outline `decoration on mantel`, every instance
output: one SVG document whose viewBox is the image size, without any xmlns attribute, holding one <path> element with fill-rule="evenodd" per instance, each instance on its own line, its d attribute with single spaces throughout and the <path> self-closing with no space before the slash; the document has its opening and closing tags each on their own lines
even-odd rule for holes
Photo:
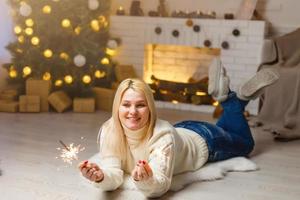
<svg viewBox="0 0 300 200">
<path fill-rule="evenodd" d="M 168 12 L 166 8 L 166 4 L 165 0 L 159 0 L 159 4 L 157 8 L 158 17 L 159 16 L 163 17 L 167 17 L 169 16 Z"/>
<path fill-rule="evenodd" d="M 224 19 L 226 19 L 230 20 L 234 19 L 234 14 L 232 13 L 225 13 L 224 15 Z"/>
<path fill-rule="evenodd" d="M 210 47 L 212 44 L 210 40 L 205 40 L 204 43 L 205 48 L 206 47 Z"/>
<path fill-rule="evenodd" d="M 126 14 L 124 8 L 121 6 L 117 9 L 116 14 L 119 15 L 125 15 Z"/>
<path fill-rule="evenodd" d="M 172 35 L 177 38 L 178 36 L 179 38 L 179 34 L 180 34 L 178 30 L 173 30 Z"/>
<path fill-rule="evenodd" d="M 221 45 L 223 49 L 227 50 L 228 48 L 229 50 L 229 43 L 227 41 L 223 41 Z"/>
<path fill-rule="evenodd" d="M 232 32 L 233 35 L 237 37 L 240 35 L 240 31 L 238 29 L 234 29 Z"/>
<path fill-rule="evenodd" d="M 162 31 L 161 27 L 156 27 L 155 29 L 155 33 L 158 35 L 160 35 Z"/>
<path fill-rule="evenodd" d="M 143 11 L 141 7 L 141 2 L 139 0 L 136 0 L 132 1 L 132 3 L 130 9 L 130 15 L 133 16 L 142 16 L 144 15 Z"/>
<path fill-rule="evenodd" d="M 193 25 L 193 20 L 192 19 L 188 19 L 186 22 L 186 24 L 188 27 L 192 27 Z"/>
<path fill-rule="evenodd" d="M 194 32 L 200 32 L 200 26 L 198 25 L 194 25 L 193 28 Z"/>
</svg>

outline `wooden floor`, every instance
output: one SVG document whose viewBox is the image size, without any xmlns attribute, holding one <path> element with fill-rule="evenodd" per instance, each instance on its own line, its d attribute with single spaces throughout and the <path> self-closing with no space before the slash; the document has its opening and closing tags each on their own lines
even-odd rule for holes
<svg viewBox="0 0 300 200">
<path fill-rule="evenodd" d="M 59 200 L 80 199 L 84 200 L 105 199 L 144 199 L 140 192 L 119 190 L 113 192 L 105 193 L 85 183 L 80 177 L 76 167 L 77 162 L 72 166 L 67 166 L 59 159 L 54 158 L 60 154 L 56 148 L 60 147 L 59 140 L 69 143 L 82 144 L 87 149 L 79 154 L 81 160 L 86 159 L 97 151 L 96 139 L 99 126 L 109 117 L 109 113 L 99 111 L 93 114 L 78 114 L 70 112 L 62 114 L 52 113 L 28 114 L 20 114 L 0 113 L 0 200 L 7 200 L 36 200 Z M 175 199 L 179 200 L 193 199 L 218 200 L 222 199 L 251 200 L 296 200 L 300 199 L 300 141 L 282 143 L 274 141 L 271 135 L 259 129 L 252 129 L 256 142 L 256 147 L 251 159 L 259 165 L 260 171 L 244 173 L 233 172 L 228 174 L 224 179 L 216 181 L 195 183 L 178 192 L 169 192 L 160 199 Z M 208 115 L 189 112 L 166 110 L 160 109 L 159 114 L 161 118 L 174 122 L 185 119 L 212 120 Z"/>
</svg>

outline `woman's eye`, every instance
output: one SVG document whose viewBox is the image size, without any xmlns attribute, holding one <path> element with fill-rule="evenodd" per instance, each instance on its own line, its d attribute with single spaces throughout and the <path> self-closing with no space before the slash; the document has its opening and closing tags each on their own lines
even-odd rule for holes
<svg viewBox="0 0 300 200">
<path fill-rule="evenodd" d="M 138 104 L 137 107 L 140 108 L 147 106 L 144 104 Z"/>
<path fill-rule="evenodd" d="M 121 105 L 125 107 L 130 107 L 130 104 L 126 103 Z"/>
</svg>

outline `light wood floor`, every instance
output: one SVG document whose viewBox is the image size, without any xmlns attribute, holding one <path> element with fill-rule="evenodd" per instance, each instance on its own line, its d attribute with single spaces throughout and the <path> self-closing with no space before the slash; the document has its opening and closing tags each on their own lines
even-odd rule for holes
<svg viewBox="0 0 300 200">
<path fill-rule="evenodd" d="M 82 200 L 107 199 L 144 199 L 140 192 L 118 190 L 114 192 L 104 193 L 95 188 L 85 184 L 82 180 L 76 168 L 76 163 L 72 166 L 67 166 L 60 160 L 54 158 L 60 154 L 55 148 L 60 147 L 59 139 L 67 143 L 83 144 L 87 149 L 80 154 L 80 160 L 86 159 L 97 151 L 96 139 L 99 126 L 109 117 L 109 113 L 99 111 L 93 114 L 78 114 L 70 112 L 62 114 L 55 113 L 21 114 L 0 113 L 0 200 L 7 200 L 61 200 L 78 199 Z M 193 199 L 218 200 L 222 199 L 251 200 L 286 200 L 300 200 L 300 140 L 286 143 L 275 142 L 270 134 L 258 129 L 252 129 L 256 142 L 256 147 L 251 159 L 259 165 L 260 171 L 244 173 L 233 172 L 228 174 L 224 179 L 216 181 L 195 183 L 176 193 L 170 192 L 160 199 L 175 199 L 179 200 Z M 208 115 L 190 112 L 166 110 L 159 109 L 159 114 L 161 118 L 174 122 L 185 119 L 212 120 Z"/>
</svg>

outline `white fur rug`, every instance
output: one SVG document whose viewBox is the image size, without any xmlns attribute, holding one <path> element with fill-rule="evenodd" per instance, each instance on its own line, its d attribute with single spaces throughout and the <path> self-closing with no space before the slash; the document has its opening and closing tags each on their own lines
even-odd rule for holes
<svg viewBox="0 0 300 200">
<path fill-rule="evenodd" d="M 205 181 L 211 181 L 221 179 L 229 172 L 234 171 L 245 172 L 258 170 L 257 165 L 252 161 L 244 157 L 236 157 L 230 159 L 213 163 L 209 163 L 204 166 L 198 170 L 193 172 L 189 172 L 181 174 L 174 176 L 172 182 L 170 190 L 173 191 L 177 191 L 182 189 L 186 186 L 194 182 Z M 137 189 L 130 176 L 126 175 L 123 185 L 121 187 L 122 189 L 133 190 L 137 190 Z"/>
</svg>

